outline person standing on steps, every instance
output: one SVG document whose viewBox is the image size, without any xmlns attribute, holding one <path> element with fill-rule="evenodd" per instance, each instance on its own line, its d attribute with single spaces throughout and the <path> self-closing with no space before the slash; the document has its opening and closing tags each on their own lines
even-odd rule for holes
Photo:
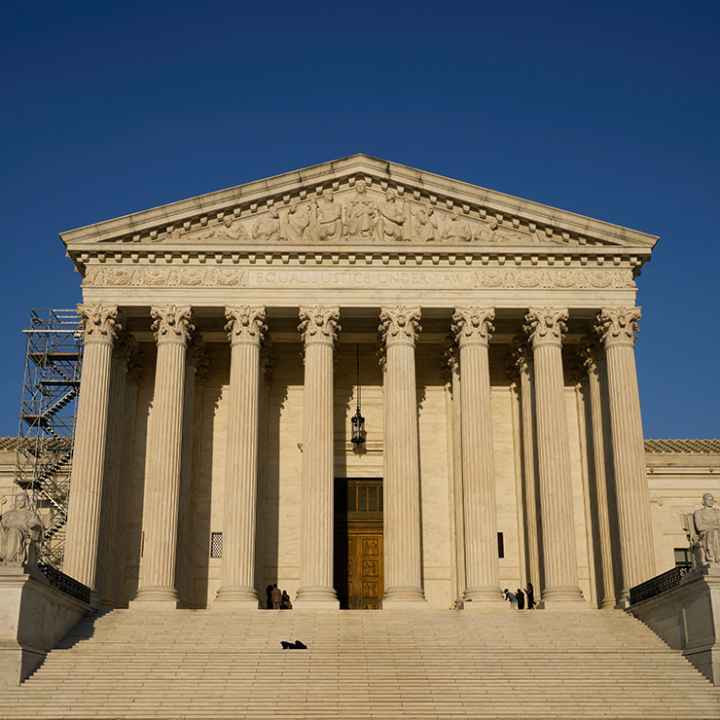
<svg viewBox="0 0 720 720">
<path fill-rule="evenodd" d="M 273 605 L 272 604 L 272 594 L 273 586 L 274 585 L 270 584 L 266 587 L 266 609 L 272 609 Z"/>
<path fill-rule="evenodd" d="M 282 594 L 276 583 L 273 585 L 271 593 L 272 608 L 278 610 L 276 609 L 281 609 Z"/>
<path fill-rule="evenodd" d="M 534 589 L 532 583 L 528 582 L 526 587 L 525 592 L 527 599 L 527 609 L 534 609 L 536 604 L 534 598 Z"/>
<path fill-rule="evenodd" d="M 281 609 L 286 610 L 292 609 L 292 605 L 289 594 L 283 589 L 281 599 Z"/>
<path fill-rule="evenodd" d="M 515 594 L 511 592 L 505 587 L 503 594 L 505 598 L 510 604 L 512 608 L 516 607 L 517 603 L 517 598 Z"/>
<path fill-rule="evenodd" d="M 525 596 L 522 589 L 518 588 L 516 591 L 517 605 L 517 609 L 521 610 L 525 608 Z"/>
</svg>

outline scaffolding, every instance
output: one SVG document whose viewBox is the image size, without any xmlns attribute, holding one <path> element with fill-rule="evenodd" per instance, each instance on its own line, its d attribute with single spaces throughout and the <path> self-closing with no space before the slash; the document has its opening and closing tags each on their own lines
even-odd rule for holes
<svg viewBox="0 0 720 720">
<path fill-rule="evenodd" d="M 79 391 L 82 350 L 79 315 L 75 309 L 31 310 L 30 326 L 22 331 L 26 338 L 26 348 L 18 432 L 16 482 L 27 492 L 32 504 L 45 519 L 45 527 L 40 552 L 40 561 L 62 570 L 65 530 L 67 518 L 77 399 Z"/>
</svg>

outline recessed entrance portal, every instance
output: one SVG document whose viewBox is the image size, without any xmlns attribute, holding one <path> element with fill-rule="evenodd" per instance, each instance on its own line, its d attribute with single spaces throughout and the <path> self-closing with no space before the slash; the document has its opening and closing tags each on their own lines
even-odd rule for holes
<svg viewBox="0 0 720 720">
<path fill-rule="evenodd" d="M 334 583 L 343 609 L 381 609 L 384 589 L 383 578 L 383 491 L 381 478 L 355 479 L 337 478 L 335 482 L 335 510 Z"/>
</svg>

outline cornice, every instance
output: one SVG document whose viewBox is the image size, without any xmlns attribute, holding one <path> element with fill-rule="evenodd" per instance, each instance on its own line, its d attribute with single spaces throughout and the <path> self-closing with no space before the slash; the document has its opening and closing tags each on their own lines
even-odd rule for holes
<svg viewBox="0 0 720 720">
<path fill-rule="evenodd" d="M 525 248 L 513 242 L 512 251 L 561 253 L 579 247 L 590 253 L 597 251 L 635 254 L 641 263 L 647 260 L 658 237 L 438 175 L 363 155 L 349 157 L 194 197 L 65 232 L 60 235 L 74 261 L 79 253 L 113 244 L 112 249 L 126 243 L 139 247 L 156 246 L 163 251 L 188 250 L 188 243 L 175 243 L 172 238 L 183 233 L 201 233 L 204 228 L 219 227 L 224 218 L 242 221 L 316 198 L 323 189 L 344 192 L 352 189 L 362 179 L 376 190 L 397 192 L 399 198 L 425 204 L 444 213 L 455 212 L 462 219 L 495 224 L 510 234 L 523 232 L 543 240 L 542 249 L 536 241 Z M 276 252 L 303 250 L 296 245 L 240 240 L 229 244 L 238 251 L 261 247 Z M 203 252 L 212 252 L 217 248 L 228 249 L 228 242 L 216 244 L 202 241 Z M 364 246 L 355 242 L 342 242 L 341 249 L 361 252 Z M 431 253 L 436 249 L 448 250 L 448 244 L 428 244 L 421 251 Z M 309 250 L 325 252 L 334 249 L 323 243 L 310 245 Z M 404 251 L 419 244 L 405 242 L 391 246 L 397 251 L 399 244 Z M 492 242 L 492 252 L 504 252 L 502 243 Z M 372 251 L 381 251 L 380 243 L 371 243 Z"/>
</svg>

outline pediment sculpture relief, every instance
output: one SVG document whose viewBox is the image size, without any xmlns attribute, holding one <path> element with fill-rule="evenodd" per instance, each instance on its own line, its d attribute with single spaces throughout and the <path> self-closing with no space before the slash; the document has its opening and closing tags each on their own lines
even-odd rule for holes
<svg viewBox="0 0 720 720">
<path fill-rule="evenodd" d="M 36 563 L 38 558 L 38 548 L 42 537 L 43 529 L 42 521 L 34 510 L 30 506 L 30 501 L 25 493 L 21 492 L 14 497 L 12 509 L 6 510 L 0 516 L 0 566 L 24 566 Z M 6 497 L 2 500 L 7 504 L 10 499 Z"/>
<path fill-rule="evenodd" d="M 301 192 L 298 199 L 285 198 L 283 202 L 268 201 L 267 205 L 243 217 L 239 209 L 218 214 L 215 218 L 203 218 L 201 226 L 192 226 L 189 222 L 150 234 L 151 241 L 265 244 L 285 243 L 298 244 L 350 243 L 357 244 L 380 243 L 401 243 L 453 245 L 492 244 L 509 244 L 578 245 L 578 241 L 565 233 L 558 234 L 499 215 L 488 214 L 468 206 L 439 201 L 391 187 L 380 188 L 377 184 L 359 178 L 351 187 L 335 190 L 326 187 L 313 193 Z"/>
<path fill-rule="evenodd" d="M 720 510 L 715 505 L 715 500 L 712 494 L 706 493 L 702 499 L 702 507 L 687 515 L 683 516 L 683 524 L 692 553 L 694 567 L 701 567 L 709 565 L 720 566 Z"/>
</svg>

